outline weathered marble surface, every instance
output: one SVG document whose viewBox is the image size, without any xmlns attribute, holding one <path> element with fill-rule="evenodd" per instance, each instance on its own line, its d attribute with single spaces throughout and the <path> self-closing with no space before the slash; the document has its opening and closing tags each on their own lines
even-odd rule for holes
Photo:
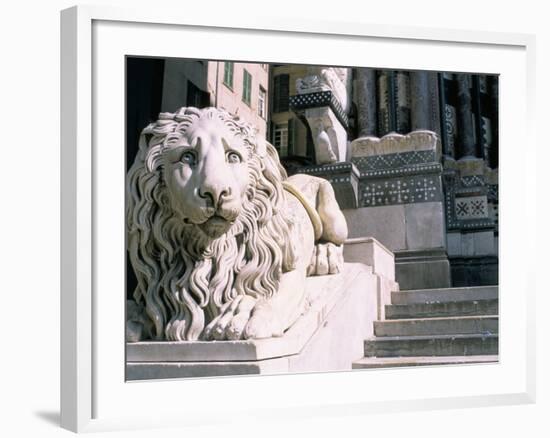
<svg viewBox="0 0 550 438">
<path fill-rule="evenodd" d="M 310 127 L 315 147 L 316 164 L 327 164 L 345 161 L 348 157 L 348 145 L 346 128 L 333 111 L 334 105 L 320 104 L 305 110 L 305 117 Z M 343 115 L 348 114 L 351 106 L 351 69 L 345 68 L 310 66 L 305 77 L 296 80 L 296 91 L 298 95 L 314 96 L 319 93 L 324 94 L 324 92 L 334 97 L 337 103 L 335 105 Z"/>
<path fill-rule="evenodd" d="M 343 268 L 342 245 L 347 236 L 347 225 L 335 199 L 332 187 L 326 180 L 306 175 L 286 176 L 274 147 L 256 135 L 252 127 L 219 108 L 182 108 L 174 113 L 161 113 L 158 120 L 145 128 L 140 138 L 139 151 L 127 179 L 127 223 L 129 256 L 138 281 L 127 326 L 127 340 L 148 339 L 172 341 L 212 341 L 269 338 L 282 335 L 299 317 L 305 305 L 305 276 L 335 274 Z"/>
<path fill-rule="evenodd" d="M 345 161 L 347 156 L 347 133 L 345 129 L 339 121 L 330 107 L 324 107 L 305 109 L 305 116 L 310 126 L 315 148 L 315 156 L 317 164 L 328 164 Z"/>
<path fill-rule="evenodd" d="M 310 66 L 307 70 L 307 76 L 300 78 L 296 81 L 296 90 L 298 94 L 304 94 L 323 91 L 331 91 L 337 99 L 346 113 L 349 112 L 351 104 L 351 89 L 352 83 L 351 78 L 352 76 L 350 68 L 327 67 Z"/>
<path fill-rule="evenodd" d="M 356 262 L 365 264 L 372 267 L 374 273 L 390 280 L 395 280 L 395 263 L 394 254 L 376 239 L 372 237 L 363 237 L 359 238 L 353 238 L 347 239 L 344 245 L 344 259 L 348 262 Z"/>
<path fill-rule="evenodd" d="M 422 151 L 431 150 L 435 151 L 437 147 L 437 137 L 435 133 L 431 131 L 426 131 L 420 130 L 404 135 L 393 133 L 388 134 L 381 138 L 368 136 L 369 137 L 361 137 L 356 139 L 351 142 L 351 153 L 353 158 L 360 157 L 364 157 L 414 151 Z"/>
<path fill-rule="evenodd" d="M 379 318 L 380 296 L 391 296 L 390 283 L 385 283 L 388 290 L 380 291 L 381 277 L 373 273 L 371 267 L 357 263 L 346 263 L 341 274 L 319 277 L 309 277 L 306 281 L 307 308 L 304 313 L 282 337 L 275 338 L 233 341 L 199 342 L 144 342 L 127 344 L 127 379 L 134 380 L 248 374 L 272 374 L 290 372 L 340 371 L 351 369 L 352 362 L 363 356 L 363 341 L 373 334 L 373 321 Z"/>
<path fill-rule="evenodd" d="M 395 278 L 401 289 L 412 289 L 450 286 L 450 276 L 449 263 L 445 253 L 446 247 L 445 220 L 442 202 L 424 202 L 417 203 L 360 208 L 356 209 L 345 209 L 344 214 L 348 222 L 350 231 L 350 238 L 348 242 L 363 235 L 372 236 L 391 251 L 395 253 Z M 349 250 L 345 245 L 344 253 Z"/>
</svg>

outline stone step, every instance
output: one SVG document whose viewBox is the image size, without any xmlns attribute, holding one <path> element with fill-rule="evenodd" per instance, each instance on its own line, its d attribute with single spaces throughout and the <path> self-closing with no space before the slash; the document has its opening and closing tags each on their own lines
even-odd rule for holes
<svg viewBox="0 0 550 438">
<path fill-rule="evenodd" d="M 461 316 L 459 317 L 402 319 L 379 321 L 374 321 L 374 334 L 379 337 L 396 336 L 438 335 L 453 334 L 498 334 L 498 316 Z"/>
<path fill-rule="evenodd" d="M 401 357 L 387 357 L 383 358 L 373 357 L 366 357 L 352 363 L 352 369 L 384 368 L 397 367 L 401 367 L 445 365 L 460 365 L 469 364 L 494 363 L 498 363 L 498 355 L 475 355 L 471 356 L 445 356 L 441 357 L 425 356 Z"/>
<path fill-rule="evenodd" d="M 421 336 L 376 337 L 374 337 L 366 340 L 364 344 L 364 357 L 388 357 L 411 356 L 450 356 L 473 355 L 493 355 L 498 354 L 498 335 L 491 335 L 470 334 L 466 335 L 443 335 Z"/>
<path fill-rule="evenodd" d="M 464 287 L 458 288 L 430 289 L 414 290 L 391 292 L 391 304 L 407 304 L 432 303 L 479 300 L 498 299 L 498 286 L 482 286 L 480 287 Z"/>
<path fill-rule="evenodd" d="M 464 301 L 456 301 L 436 303 L 400 304 L 385 305 L 385 315 L 386 319 L 401 319 L 422 318 L 441 317 L 464 316 L 498 315 L 498 299 L 492 299 L 488 300 Z"/>
</svg>

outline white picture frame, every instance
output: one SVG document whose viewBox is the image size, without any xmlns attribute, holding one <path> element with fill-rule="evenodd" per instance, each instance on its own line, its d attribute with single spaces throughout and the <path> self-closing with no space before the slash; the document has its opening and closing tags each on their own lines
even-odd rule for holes
<svg viewBox="0 0 550 438">
<path fill-rule="evenodd" d="M 197 424 L 210 420 L 214 410 L 217 423 L 237 417 L 290 416 L 357 414 L 398 410 L 467 407 L 534 402 L 535 376 L 534 310 L 531 266 L 519 254 L 530 249 L 535 237 L 534 218 L 526 218 L 505 200 L 520 199 L 527 203 L 534 194 L 535 175 L 526 171 L 525 158 L 508 155 L 506 147 L 521 141 L 526 151 L 536 150 L 531 127 L 534 116 L 534 89 L 526 84 L 534 83 L 534 36 L 527 35 L 380 25 L 299 20 L 285 21 L 269 17 L 228 22 L 221 15 L 195 16 L 185 11 L 143 10 L 87 6 L 79 6 L 62 11 L 61 53 L 62 115 L 61 209 L 62 251 L 61 294 L 61 426 L 77 432 Z M 124 292 L 116 293 L 121 274 L 116 272 L 121 256 L 118 245 L 124 232 L 124 222 L 118 222 L 124 209 L 120 196 L 123 191 L 124 172 L 118 167 L 125 148 L 117 129 L 124 93 L 121 54 L 323 64 L 442 70 L 478 71 L 501 74 L 501 173 L 513 166 L 517 173 L 513 183 L 502 175 L 500 269 L 501 330 L 500 363 L 492 366 L 471 366 L 264 377 L 242 377 L 164 382 L 125 383 L 120 377 L 124 364 L 124 336 L 115 336 L 123 325 Z M 237 403 L 230 410 L 209 406 L 207 393 L 221 388 L 226 391 L 270 394 L 270 400 Z M 177 408 L 169 409 L 171 392 L 183 388 L 191 400 Z M 161 397 L 163 401 L 142 412 L 131 402 L 138 397 Z M 350 63 L 356 48 L 370 48 L 369 56 Z M 291 404 L 279 388 L 300 388 Z M 415 378 L 408 388 L 398 386 L 413 374 Z M 392 389 L 384 386 L 390 377 L 396 383 Z M 229 42 L 221 51 L 215 40 Z M 369 391 L 351 391 L 364 384 Z M 456 383 L 441 387 L 452 376 Z M 106 156 L 105 139 L 112 143 Z M 513 232 L 521 228 L 525 230 L 520 237 Z M 322 378 L 324 392 L 318 390 Z M 178 45 L 179 36 L 187 43 Z M 107 286 L 114 285 L 109 296 Z M 431 56 L 418 56 L 425 51 Z"/>
</svg>

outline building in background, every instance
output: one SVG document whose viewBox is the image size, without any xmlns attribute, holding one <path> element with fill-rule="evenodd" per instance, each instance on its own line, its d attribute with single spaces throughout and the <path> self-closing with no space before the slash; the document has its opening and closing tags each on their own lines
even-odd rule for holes
<svg viewBox="0 0 550 438">
<path fill-rule="evenodd" d="M 307 125 L 291 109 L 289 105 L 291 96 L 296 94 L 296 81 L 307 74 L 307 66 L 299 65 L 291 65 L 275 64 L 271 66 L 270 88 L 271 92 L 270 101 L 270 130 L 269 141 L 275 146 L 287 169 L 293 166 L 300 167 L 306 165 L 311 165 L 315 163 L 315 155 L 311 133 Z"/>
<path fill-rule="evenodd" d="M 222 108 L 254 125 L 261 136 L 266 138 L 268 129 L 269 64 L 229 62 L 172 58 L 155 58 L 127 57 L 127 138 L 128 142 L 127 161 L 128 167 L 135 156 L 140 132 L 149 123 L 157 119 L 160 112 L 172 112 L 183 106 L 192 106 L 200 108 L 211 106 Z"/>
<path fill-rule="evenodd" d="M 255 126 L 261 136 L 265 137 L 267 133 L 267 99 L 269 72 L 269 64 L 195 60 L 165 59 L 164 64 L 164 74 L 162 95 L 161 110 L 172 112 L 182 106 L 192 106 L 200 108 L 212 106 L 224 109 L 231 113 L 240 117 Z"/>
</svg>

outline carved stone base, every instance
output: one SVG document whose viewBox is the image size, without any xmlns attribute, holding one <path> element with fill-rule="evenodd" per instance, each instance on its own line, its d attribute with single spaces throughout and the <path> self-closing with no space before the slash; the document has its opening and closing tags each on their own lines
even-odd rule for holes
<svg viewBox="0 0 550 438">
<path fill-rule="evenodd" d="M 451 267 L 453 286 L 457 287 L 487 285 L 497 285 L 499 280 L 498 269 L 498 257 L 489 255 L 487 256 L 453 257 L 449 257 Z"/>
<path fill-rule="evenodd" d="M 363 356 L 363 340 L 373 335 L 373 321 L 378 318 L 378 296 L 384 295 L 377 289 L 388 284 L 377 281 L 380 277 L 372 272 L 372 267 L 357 263 L 346 263 L 343 274 L 307 278 L 307 298 L 309 305 L 305 312 L 299 319 L 282 337 L 247 341 L 177 342 L 143 342 L 127 344 L 127 380 L 164 379 L 251 374 L 271 374 L 293 372 L 310 372 L 351 370 L 352 362 Z"/>
<path fill-rule="evenodd" d="M 451 275 L 449 259 L 444 249 L 434 250 L 424 250 L 396 252 L 396 278 L 400 285 L 400 290 L 447 288 L 451 287 Z"/>
</svg>

